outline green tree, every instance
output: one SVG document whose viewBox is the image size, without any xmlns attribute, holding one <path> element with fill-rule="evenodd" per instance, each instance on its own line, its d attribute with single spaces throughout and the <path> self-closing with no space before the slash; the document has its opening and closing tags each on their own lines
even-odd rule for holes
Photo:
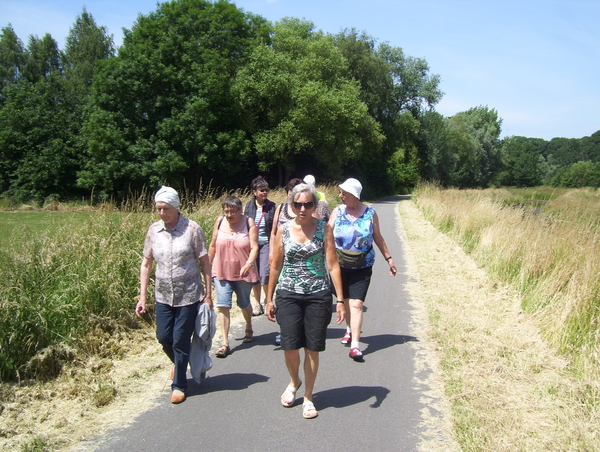
<svg viewBox="0 0 600 452">
<path fill-rule="evenodd" d="M 29 37 L 29 42 L 26 53 L 26 63 L 23 70 L 23 75 L 26 80 L 32 83 L 38 83 L 53 74 L 60 75 L 60 62 L 58 45 L 56 41 L 52 38 L 50 34 L 45 34 L 43 38 L 39 39 L 38 37 L 33 35 Z"/>
<path fill-rule="evenodd" d="M 109 35 L 106 27 L 97 25 L 92 15 L 84 8 L 82 12 L 77 18 L 66 39 L 66 46 L 61 58 L 63 66 L 67 76 L 82 85 L 90 87 L 99 62 L 115 56 L 115 49 L 112 35 Z"/>
<path fill-rule="evenodd" d="M 384 43 L 377 47 L 374 39 L 366 34 L 352 29 L 336 35 L 336 44 L 348 62 L 351 75 L 361 84 L 361 100 L 367 105 L 370 115 L 378 122 L 384 137 L 380 151 L 370 150 L 368 157 L 369 163 L 365 165 L 360 161 L 351 166 L 347 171 L 365 178 L 369 185 L 377 187 L 376 192 L 385 193 L 405 187 L 408 180 L 412 180 L 413 176 L 405 177 L 406 174 L 414 174 L 414 169 L 421 166 L 421 157 L 419 153 L 420 134 L 419 123 L 424 114 L 432 108 L 442 97 L 442 93 L 439 89 L 439 76 L 430 74 L 426 60 L 406 56 L 401 48 Z M 389 177 L 382 179 L 381 175 L 387 173 Z"/>
<path fill-rule="evenodd" d="M 504 140 L 502 146 L 502 150 L 505 156 L 505 168 L 499 179 L 500 184 L 510 186 L 527 187 L 540 185 L 542 182 L 542 170 L 540 166 L 540 160 L 541 152 L 532 139 L 518 136 L 512 136 Z"/>
<path fill-rule="evenodd" d="M 22 41 L 18 38 L 10 24 L 6 27 L 2 28 L 2 32 L 0 36 L 0 102 L 5 98 L 4 89 L 9 86 L 17 83 L 26 60 L 25 51 Z"/>
<path fill-rule="evenodd" d="M 124 196 L 127 190 L 166 183 L 179 188 L 198 189 L 203 178 L 213 180 L 216 185 L 225 187 L 234 186 L 243 175 L 246 179 L 251 156 L 249 143 L 240 125 L 240 117 L 230 90 L 231 81 L 257 43 L 268 39 L 268 26 L 264 19 L 242 12 L 228 1 L 179 0 L 160 4 L 157 10 L 145 16 L 139 16 L 131 31 L 126 32 L 118 56 L 100 65 L 93 84 L 93 108 L 84 128 L 87 161 L 79 175 L 78 184 L 83 187 L 97 189 L 108 195 Z"/>
<path fill-rule="evenodd" d="M 287 19 L 275 24 L 271 43 L 266 43 L 257 47 L 252 54 L 249 62 L 237 75 L 234 88 L 259 158 L 259 168 L 264 171 L 274 167 L 279 168 L 279 184 L 285 182 L 292 171 L 313 173 L 321 178 L 330 180 L 340 177 L 345 166 L 350 162 L 359 161 L 370 152 L 378 153 L 382 138 L 378 124 L 368 113 L 366 105 L 361 101 L 359 87 L 349 74 L 346 60 L 336 46 L 332 37 L 315 30 L 312 22 L 296 19 Z"/>
<path fill-rule="evenodd" d="M 495 175 L 495 171 L 500 171 L 502 166 L 499 137 L 501 132 L 501 126 L 502 120 L 498 117 L 497 110 L 481 106 L 459 113 L 448 119 L 448 125 L 453 132 L 453 138 L 456 142 L 456 148 L 458 155 L 458 159 L 453 183 L 460 187 L 486 187 L 491 182 Z"/>
<path fill-rule="evenodd" d="M 423 179 L 439 183 L 443 186 L 449 186 L 453 184 L 453 176 L 455 172 L 458 158 L 457 154 L 451 146 L 452 141 L 451 132 L 448 127 L 448 122 L 441 114 L 433 110 L 425 112 L 422 116 L 421 123 L 419 150 L 419 161 L 420 165 L 419 172 Z"/>
</svg>

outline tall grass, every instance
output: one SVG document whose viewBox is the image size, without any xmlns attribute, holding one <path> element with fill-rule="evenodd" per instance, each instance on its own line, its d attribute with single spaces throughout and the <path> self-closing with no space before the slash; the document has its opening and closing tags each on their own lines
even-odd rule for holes
<svg viewBox="0 0 600 452">
<path fill-rule="evenodd" d="M 71 360 L 82 354 L 107 354 L 111 352 L 103 349 L 102 337 L 109 336 L 116 329 L 139 328 L 143 326 L 132 313 L 139 290 L 139 269 L 145 233 L 149 225 L 157 219 L 151 194 L 144 192 L 129 198 L 119 206 L 113 203 L 103 203 L 91 209 L 86 205 L 86 213 L 75 217 L 70 213 L 71 209 L 81 210 L 81 203 L 70 206 L 62 204 L 57 207 L 58 212 L 47 212 L 53 219 L 44 227 L 38 216 L 27 217 L 30 213 L 5 214 L 17 216 L 10 226 L 10 241 L 0 242 L 0 316 L 0 381 L 17 380 L 28 378 L 43 380 L 53 378 L 61 369 L 59 360 Z M 196 193 L 181 193 L 181 211 L 187 217 L 197 222 L 205 232 L 209 244 L 215 219 L 222 214 L 221 201 L 228 194 L 209 188 Z M 332 204 L 337 205 L 336 186 L 327 186 L 319 188 L 326 192 Z M 271 191 L 269 198 L 278 203 L 286 201 L 284 189 Z M 244 203 L 252 197 L 247 189 L 236 193 Z M 28 217 L 33 223 L 27 228 Z"/>
<path fill-rule="evenodd" d="M 455 239 L 485 268 L 517 288 L 522 295 L 522 308 L 536 317 L 546 339 L 572 360 L 572 369 L 590 378 L 600 378 L 600 222 L 600 197 L 598 192 L 581 189 L 565 190 L 545 194 L 541 199 L 544 203 L 527 203 L 524 199 L 536 199 L 531 190 L 525 193 L 507 189 L 489 190 L 443 190 L 431 185 L 422 185 L 415 192 L 416 203 L 432 223 Z"/>
</svg>

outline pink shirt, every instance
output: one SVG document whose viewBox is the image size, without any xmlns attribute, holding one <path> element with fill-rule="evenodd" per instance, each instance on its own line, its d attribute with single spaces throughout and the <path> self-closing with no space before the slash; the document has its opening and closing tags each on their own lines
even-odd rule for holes
<svg viewBox="0 0 600 452">
<path fill-rule="evenodd" d="M 252 266 L 247 276 L 242 278 L 240 276 L 241 268 L 247 263 L 251 250 L 251 246 L 247 221 L 241 232 L 231 232 L 227 220 L 223 219 L 219 226 L 217 238 L 215 244 L 215 257 L 212 264 L 212 276 L 219 280 L 236 281 L 241 280 L 252 283 L 259 282 L 258 274 L 255 266 Z"/>
</svg>

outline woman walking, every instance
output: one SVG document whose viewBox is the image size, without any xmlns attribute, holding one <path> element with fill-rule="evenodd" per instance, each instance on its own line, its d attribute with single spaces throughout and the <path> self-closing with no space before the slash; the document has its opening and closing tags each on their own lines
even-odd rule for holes
<svg viewBox="0 0 600 452">
<path fill-rule="evenodd" d="M 137 317 L 146 313 L 147 295 L 151 271 L 155 260 L 157 264 L 155 276 L 156 324 L 156 336 L 173 365 L 171 402 L 175 404 L 183 402 L 186 398 L 187 380 L 186 374 L 188 366 L 192 335 L 198 310 L 198 303 L 202 300 L 212 308 L 210 275 L 211 271 L 204 232 L 198 224 L 184 217 L 179 211 L 180 200 L 176 190 L 164 186 L 155 194 L 155 207 L 161 219 L 150 226 L 146 235 L 140 272 L 140 296 L 135 310 Z M 201 265 L 205 284 L 203 287 L 198 261 Z"/>
<path fill-rule="evenodd" d="M 346 306 L 346 314 L 347 330 L 340 343 L 345 345 L 350 344 L 349 357 L 360 362 L 363 358 L 363 354 L 360 349 L 360 337 L 363 321 L 363 306 L 370 283 L 375 256 L 373 245 L 375 243 L 388 263 L 390 276 L 395 276 L 398 271 L 389 252 L 385 241 L 380 232 L 378 216 L 374 209 L 360 201 L 362 186 L 357 179 L 349 178 L 343 184 L 339 185 L 342 204 L 334 209 L 329 220 L 335 240 L 336 251 L 341 269 L 343 292 L 343 299 Z"/>
<path fill-rule="evenodd" d="M 271 265 L 271 278 L 269 282 L 267 294 L 266 314 L 269 320 L 277 322 L 281 329 L 281 347 L 284 351 L 284 360 L 290 376 L 290 382 L 280 398 L 283 407 L 292 407 L 296 398 L 296 393 L 302 384 L 299 372 L 301 360 L 300 349 L 304 348 L 304 385 L 303 418 L 310 419 L 316 417 L 318 413 L 313 402 L 313 391 L 319 365 L 319 352 L 324 351 L 327 329 L 332 313 L 332 282 L 337 293 L 341 293 L 340 269 L 336 258 L 332 232 L 330 227 L 325 221 L 312 217 L 318 201 L 314 187 L 302 183 L 293 188 L 288 202 L 296 217 L 280 226 L 273 245 L 273 259 Z M 338 325 L 344 320 L 345 307 L 343 302 L 337 302 L 336 307 Z M 275 304 L 273 300 L 276 286 L 278 286 Z"/>
<path fill-rule="evenodd" d="M 249 342 L 253 341 L 252 318 L 252 311 L 250 299 L 250 295 L 253 285 L 258 282 L 258 276 L 255 265 L 258 253 L 257 229 L 252 218 L 242 214 L 242 204 L 240 198 L 233 196 L 228 196 L 222 203 L 224 215 L 217 218 L 214 226 L 212 238 L 209 249 L 210 260 L 212 264 L 212 271 L 217 299 L 216 304 L 218 311 L 218 321 L 223 341 L 221 346 L 216 353 L 217 357 L 224 358 L 231 354 L 231 349 L 229 344 L 230 312 L 232 305 L 232 294 L 236 293 L 237 303 L 243 314 L 246 324 L 245 335 L 242 342 Z"/>
<path fill-rule="evenodd" d="M 252 180 L 251 187 L 254 197 L 246 205 L 244 209 L 244 214 L 253 219 L 258 231 L 258 243 L 259 249 L 256 261 L 256 266 L 260 280 L 258 285 L 254 285 L 253 292 L 256 304 L 253 308 L 252 314 L 256 316 L 261 315 L 264 311 L 261 302 L 261 289 L 266 293 L 269 277 L 269 244 L 276 207 L 275 203 L 268 199 L 269 189 L 268 183 L 261 175 Z"/>
</svg>

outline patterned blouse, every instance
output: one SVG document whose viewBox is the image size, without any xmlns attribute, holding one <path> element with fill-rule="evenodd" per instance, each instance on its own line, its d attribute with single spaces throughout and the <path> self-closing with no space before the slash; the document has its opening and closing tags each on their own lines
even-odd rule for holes
<svg viewBox="0 0 600 452">
<path fill-rule="evenodd" d="M 324 248 L 324 232 L 325 222 L 321 220 L 317 220 L 317 227 L 314 235 L 310 241 L 302 244 L 298 244 L 292 240 L 290 230 L 291 222 L 284 223 L 282 226 L 282 233 L 284 249 L 284 259 L 283 266 L 278 283 L 278 288 L 297 293 L 315 293 L 324 290 L 331 290 L 331 282 L 326 267 Z"/>
<path fill-rule="evenodd" d="M 199 225 L 180 214 L 175 228 L 169 230 L 161 219 L 149 227 L 144 243 L 143 256 L 156 260 L 155 285 L 155 301 L 175 307 L 189 305 L 197 302 L 202 299 L 204 292 L 198 259 L 207 254 L 205 234 Z"/>
<path fill-rule="evenodd" d="M 338 206 L 338 213 L 335 219 L 333 231 L 336 249 L 350 250 L 364 252 L 371 248 L 364 261 L 359 268 L 369 267 L 374 265 L 375 257 L 375 251 L 373 248 L 373 220 L 375 212 L 373 208 L 368 206 L 360 217 L 353 221 L 346 211 L 346 207 L 343 203 Z"/>
</svg>

